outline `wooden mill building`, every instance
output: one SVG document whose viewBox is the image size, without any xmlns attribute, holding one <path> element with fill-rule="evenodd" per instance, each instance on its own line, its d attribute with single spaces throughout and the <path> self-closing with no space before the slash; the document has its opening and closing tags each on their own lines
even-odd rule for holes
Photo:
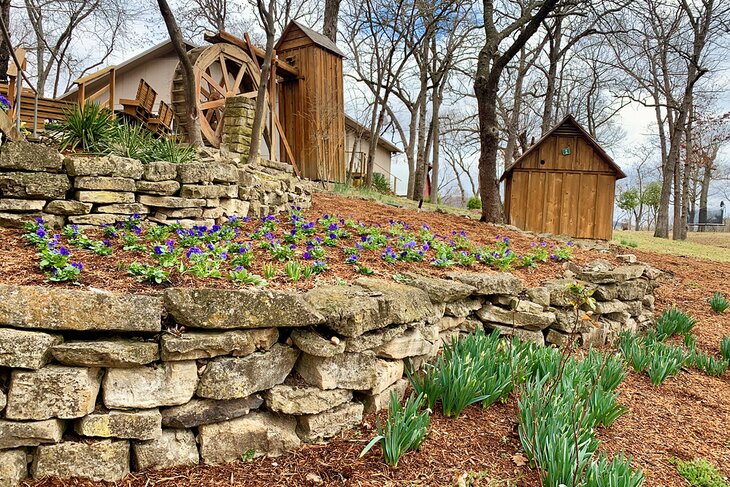
<svg viewBox="0 0 730 487">
<path fill-rule="evenodd" d="M 345 130 L 343 67 L 344 55 L 329 38 L 294 21 L 285 28 L 275 47 L 278 57 L 298 69 L 300 76 L 295 80 L 288 80 L 280 85 L 279 111 L 285 134 L 294 152 L 294 157 L 298 163 L 304 178 L 341 182 L 345 180 Z"/>
<path fill-rule="evenodd" d="M 506 180 L 505 197 L 505 209 L 508 222 L 522 229 L 536 232 L 568 235 L 572 237 L 609 240 L 612 235 L 616 180 L 626 177 L 621 169 L 595 140 L 572 116 L 568 115 L 505 170 L 501 180 Z"/>
</svg>

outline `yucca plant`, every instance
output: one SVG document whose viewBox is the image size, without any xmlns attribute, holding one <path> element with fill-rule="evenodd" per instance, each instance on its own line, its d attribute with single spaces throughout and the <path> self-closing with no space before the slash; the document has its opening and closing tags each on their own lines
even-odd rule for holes
<svg viewBox="0 0 730 487">
<path fill-rule="evenodd" d="M 66 111 L 64 118 L 59 124 L 60 137 L 59 142 L 61 150 L 81 150 L 93 153 L 101 153 L 106 152 L 109 139 L 113 129 L 113 114 L 108 110 L 93 102 L 86 102 L 82 107 L 76 104 Z"/>
<path fill-rule="evenodd" d="M 664 344 L 660 342 L 658 342 L 647 347 L 647 352 L 649 356 L 649 362 L 646 371 L 651 381 L 652 385 L 657 386 L 663 383 L 668 377 L 676 375 L 684 364 L 687 357 L 683 349 L 679 347 Z"/>
<path fill-rule="evenodd" d="M 689 334 L 695 326 L 696 322 L 693 318 L 677 308 L 674 307 L 668 310 L 665 310 L 656 322 L 656 329 L 657 337 L 661 342 L 676 334 L 683 335 Z"/>
<path fill-rule="evenodd" d="M 154 141 L 149 151 L 148 160 L 153 161 L 165 161 L 179 164 L 193 162 L 197 157 L 197 153 L 194 147 L 177 143 L 172 137 L 162 137 Z"/>
<path fill-rule="evenodd" d="M 123 122 L 115 124 L 109 134 L 107 145 L 108 151 L 112 154 L 139 160 L 145 162 L 150 162 L 150 152 L 152 147 L 155 142 L 150 131 L 141 125 L 136 125 Z"/>
<path fill-rule="evenodd" d="M 727 299 L 723 294 L 719 292 L 715 292 L 712 296 L 708 301 L 713 311 L 719 314 L 723 313 L 730 307 L 730 303 Z"/>
<path fill-rule="evenodd" d="M 730 361 L 730 336 L 724 336 L 720 344 L 720 351 L 722 356 L 726 361 Z"/>
<path fill-rule="evenodd" d="M 630 458 L 626 458 L 622 452 L 609 461 L 605 454 L 601 454 L 598 460 L 593 462 L 587 472 L 584 487 L 639 487 L 643 485 L 645 479 L 642 471 L 638 470 L 634 471 L 630 465 Z"/>
<path fill-rule="evenodd" d="M 397 467 L 400 458 L 407 452 L 411 450 L 417 450 L 425 440 L 430 422 L 430 410 L 421 410 L 424 402 L 423 395 L 411 395 L 405 402 L 402 407 L 395 393 L 391 393 L 387 419 L 382 423 L 378 418 L 376 427 L 378 435 L 371 440 L 361 452 L 360 458 L 369 452 L 376 444 L 380 443 L 385 461 L 390 466 Z"/>
</svg>

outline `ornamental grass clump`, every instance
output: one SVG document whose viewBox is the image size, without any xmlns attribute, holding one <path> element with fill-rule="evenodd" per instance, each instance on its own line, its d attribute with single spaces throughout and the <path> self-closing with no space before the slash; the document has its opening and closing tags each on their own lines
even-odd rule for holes
<svg viewBox="0 0 730 487">
<path fill-rule="evenodd" d="M 655 342 L 646 346 L 649 357 L 648 365 L 646 371 L 653 386 L 660 385 L 668 378 L 676 375 L 685 363 L 688 355 L 682 347 L 672 345 L 668 345 L 661 342 Z"/>
<path fill-rule="evenodd" d="M 360 458 L 369 452 L 376 444 L 380 443 L 385 461 L 391 467 L 397 467 L 400 458 L 407 452 L 413 450 L 418 450 L 426 437 L 430 423 L 430 409 L 422 410 L 424 399 L 422 395 L 416 396 L 412 395 L 401 405 L 396 394 L 391 392 L 387 418 L 383 424 L 378 418 L 376 428 L 378 433 L 361 452 Z"/>
<path fill-rule="evenodd" d="M 724 336 L 720 344 L 720 351 L 722 356 L 726 361 L 730 361 L 730 336 Z"/>
<path fill-rule="evenodd" d="M 644 484 L 645 477 L 641 470 L 633 470 L 630 465 L 630 459 L 622 453 L 617 455 L 609 461 L 605 454 L 601 454 L 598 461 L 593 462 L 587 472 L 584 487 L 639 487 Z"/>
<path fill-rule="evenodd" d="M 730 306 L 730 304 L 723 294 L 719 292 L 715 292 L 712 296 L 708 301 L 710 305 L 712 310 L 716 313 L 721 314 L 725 312 Z"/>
</svg>

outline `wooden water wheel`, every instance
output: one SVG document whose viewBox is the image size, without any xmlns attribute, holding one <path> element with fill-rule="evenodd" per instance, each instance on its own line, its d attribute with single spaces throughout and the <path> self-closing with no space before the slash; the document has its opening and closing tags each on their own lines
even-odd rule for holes
<svg viewBox="0 0 730 487">
<path fill-rule="evenodd" d="M 205 141 L 215 147 L 220 147 L 223 125 L 223 113 L 226 97 L 241 94 L 247 94 L 255 99 L 259 83 L 259 69 L 249 55 L 241 48 L 230 44 L 221 43 L 191 49 L 187 54 L 193 64 L 201 131 Z M 182 65 L 178 63 L 173 81 L 172 92 L 173 107 L 177 120 L 186 120 L 186 108 L 184 96 L 183 73 Z"/>
</svg>

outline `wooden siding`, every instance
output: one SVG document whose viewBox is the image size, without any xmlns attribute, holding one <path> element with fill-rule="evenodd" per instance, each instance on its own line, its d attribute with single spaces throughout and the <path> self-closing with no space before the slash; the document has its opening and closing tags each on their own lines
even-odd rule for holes
<svg viewBox="0 0 730 487">
<path fill-rule="evenodd" d="M 541 233 L 545 232 L 568 235 L 578 238 L 610 239 L 612 234 L 616 173 L 608 162 L 576 131 L 561 129 L 546 138 L 507 175 L 505 192 L 506 208 L 509 223 L 523 229 Z M 563 151 L 567 147 L 571 152 L 564 156 Z"/>
<path fill-rule="evenodd" d="M 280 115 L 285 133 L 304 178 L 340 182 L 345 181 L 345 133 L 343 67 L 342 58 L 316 45 L 299 29 L 295 27 L 290 29 L 279 45 L 277 53 L 282 58 L 295 65 L 301 74 L 301 78 L 294 80 L 285 80 L 281 83 L 279 105 Z"/>
</svg>

